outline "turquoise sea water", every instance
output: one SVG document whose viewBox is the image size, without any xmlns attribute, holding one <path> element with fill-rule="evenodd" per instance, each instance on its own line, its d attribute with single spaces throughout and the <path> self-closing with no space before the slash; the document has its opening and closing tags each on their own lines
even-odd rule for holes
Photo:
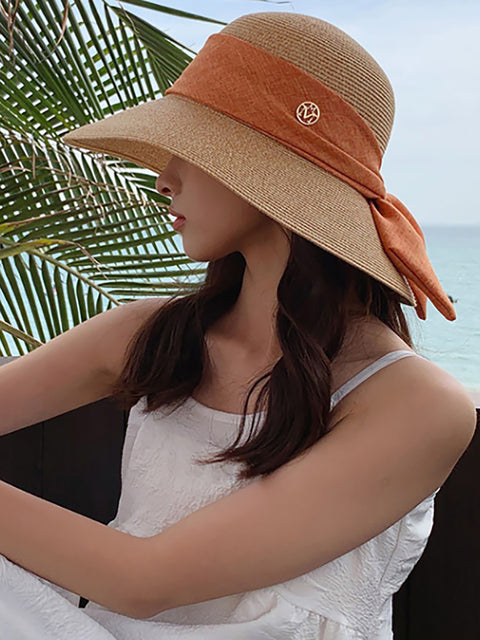
<svg viewBox="0 0 480 640">
<path fill-rule="evenodd" d="M 447 321 L 430 301 L 427 302 L 427 320 L 420 320 L 411 307 L 404 307 L 416 349 L 423 355 L 458 379 L 469 391 L 480 392 L 480 226 L 436 227 L 422 226 L 430 261 L 445 292 L 453 298 L 457 317 L 454 321 Z"/>
</svg>

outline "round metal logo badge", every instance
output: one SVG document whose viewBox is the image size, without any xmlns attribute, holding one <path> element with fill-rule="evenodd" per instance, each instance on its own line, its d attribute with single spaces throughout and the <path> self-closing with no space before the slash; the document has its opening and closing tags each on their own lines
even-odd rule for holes
<svg viewBox="0 0 480 640">
<path fill-rule="evenodd" d="M 320 110 L 317 104 L 309 101 L 306 101 L 298 105 L 296 112 L 296 116 L 298 121 L 306 126 L 315 124 L 319 120 L 320 114 Z"/>
</svg>

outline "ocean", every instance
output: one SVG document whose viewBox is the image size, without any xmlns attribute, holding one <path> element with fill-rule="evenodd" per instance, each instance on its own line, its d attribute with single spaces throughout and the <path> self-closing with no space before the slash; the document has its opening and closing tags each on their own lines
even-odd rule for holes
<svg viewBox="0 0 480 640">
<path fill-rule="evenodd" d="M 455 321 L 449 321 L 427 300 L 427 320 L 420 320 L 411 306 L 403 306 L 409 325 L 416 350 L 455 377 L 472 395 L 480 405 L 480 226 L 421 226 L 425 239 L 427 251 L 430 261 L 445 292 L 453 298 L 457 317 Z"/>
</svg>

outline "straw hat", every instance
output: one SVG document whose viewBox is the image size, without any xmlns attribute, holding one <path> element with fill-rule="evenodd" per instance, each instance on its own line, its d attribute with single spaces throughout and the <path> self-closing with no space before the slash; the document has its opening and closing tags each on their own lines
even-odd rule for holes
<svg viewBox="0 0 480 640">
<path fill-rule="evenodd" d="M 380 173 L 381 160 L 390 136 L 394 114 L 394 91 L 381 67 L 355 40 L 330 23 L 307 15 L 283 12 L 262 12 L 241 16 L 207 39 L 205 45 L 163 97 L 132 107 L 64 135 L 62 140 L 70 145 L 126 159 L 160 174 L 173 154 L 194 164 L 280 224 L 363 271 L 400 294 L 403 303 L 414 306 L 419 317 L 425 320 L 427 296 L 448 320 L 456 319 L 454 307 L 444 292 L 427 257 L 423 233 L 410 212 L 398 199 L 386 192 Z"/>
</svg>

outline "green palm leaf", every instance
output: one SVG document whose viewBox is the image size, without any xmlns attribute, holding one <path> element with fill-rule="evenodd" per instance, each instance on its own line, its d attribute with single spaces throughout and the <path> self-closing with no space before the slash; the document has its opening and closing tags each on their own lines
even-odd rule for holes
<svg viewBox="0 0 480 640">
<path fill-rule="evenodd" d="M 68 131 L 162 95 L 191 61 L 193 52 L 151 24 L 126 10 L 104 2 L 102 15 L 93 0 L 77 0 L 73 6 L 65 0 L 22 0 L 18 3 L 0 0 L 0 231 L 0 355 L 22 355 L 86 319 L 113 306 L 141 297 L 171 295 L 181 288 L 196 288 L 205 271 L 180 251 L 167 217 L 168 200 L 155 191 L 155 175 L 148 170 L 112 157 L 71 148 L 60 140 Z M 141 0 L 122 2 L 182 17 L 221 24 L 225 23 Z"/>
</svg>

